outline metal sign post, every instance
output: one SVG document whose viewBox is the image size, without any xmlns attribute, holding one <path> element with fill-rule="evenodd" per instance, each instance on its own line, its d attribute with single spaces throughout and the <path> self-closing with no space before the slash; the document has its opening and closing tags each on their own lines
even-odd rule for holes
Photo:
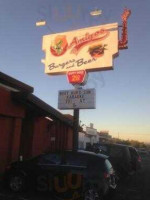
<svg viewBox="0 0 150 200">
<path fill-rule="evenodd" d="M 73 150 L 75 153 L 78 149 L 78 145 L 79 131 L 79 108 L 75 108 L 74 110 L 73 121 Z M 78 86 L 80 85 L 74 85 L 74 89 L 79 89 L 79 87 L 81 90 L 81 87 Z"/>
<path fill-rule="evenodd" d="M 74 110 L 73 125 L 73 151 L 77 151 L 78 149 L 78 139 L 79 125 L 79 109 L 77 108 L 75 109 Z"/>
<path fill-rule="evenodd" d="M 73 121 L 73 150 L 75 153 L 78 149 L 78 145 L 79 131 L 79 108 L 75 108 L 74 110 Z M 75 72 L 73 78 L 74 76 L 74 78 L 79 84 L 72 83 L 74 87 L 75 91 L 77 89 L 82 89 L 81 85 L 82 85 L 86 84 L 88 75 L 86 74 L 88 73 L 84 72 L 83 73 L 80 78 L 81 79 L 75 78 L 78 77 L 77 72 Z M 72 79 L 70 76 L 70 83 Z M 68 78 L 69 80 L 69 75 Z"/>
</svg>

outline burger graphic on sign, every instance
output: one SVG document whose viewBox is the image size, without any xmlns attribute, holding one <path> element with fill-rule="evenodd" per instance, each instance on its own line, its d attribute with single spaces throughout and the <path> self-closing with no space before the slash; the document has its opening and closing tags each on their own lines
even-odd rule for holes
<svg viewBox="0 0 150 200">
<path fill-rule="evenodd" d="M 66 38 L 66 36 L 64 35 L 58 35 L 58 37 L 57 35 L 51 45 L 50 49 L 51 53 L 55 56 L 60 56 L 64 54 L 67 50 L 68 44 Z"/>
<path fill-rule="evenodd" d="M 92 57 L 96 58 L 100 57 L 104 55 L 104 51 L 106 50 L 106 46 L 108 46 L 106 44 L 102 45 L 104 44 L 96 44 L 94 45 L 89 47 L 88 51 L 89 53 Z"/>
</svg>

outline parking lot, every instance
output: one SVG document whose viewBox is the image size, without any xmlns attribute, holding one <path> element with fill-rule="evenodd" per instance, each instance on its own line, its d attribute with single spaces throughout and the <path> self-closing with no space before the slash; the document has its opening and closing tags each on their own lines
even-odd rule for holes
<svg viewBox="0 0 150 200">
<path fill-rule="evenodd" d="M 120 185 L 118 185 L 118 191 L 116 195 L 115 200 L 149 200 L 150 198 L 150 158 L 148 157 L 142 159 L 142 168 L 138 173 L 134 175 L 130 178 L 128 178 L 120 183 Z"/>
<path fill-rule="evenodd" d="M 143 158 L 142 162 L 143 164 L 142 169 L 136 174 L 129 178 L 126 178 L 126 179 L 119 182 L 118 187 L 117 193 L 113 199 L 118 200 L 149 200 L 150 196 L 150 158 L 148 157 L 144 158 Z M 46 199 L 44 200 L 50 199 L 54 199 L 54 198 L 47 194 L 47 196 L 45 193 L 45 195 L 33 192 L 27 193 L 15 194 L 1 187 L 0 190 L 0 200 L 39 200 Z M 112 199 L 112 197 L 108 198 L 111 199 Z"/>
</svg>

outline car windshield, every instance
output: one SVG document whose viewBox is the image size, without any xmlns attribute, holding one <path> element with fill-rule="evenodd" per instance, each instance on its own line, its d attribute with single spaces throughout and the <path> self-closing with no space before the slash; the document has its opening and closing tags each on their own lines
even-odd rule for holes
<svg viewBox="0 0 150 200">
<path fill-rule="evenodd" d="M 18 190 L 19 197 L 16 192 L 13 199 L 39 199 L 41 195 L 32 197 L 27 195 L 22 196 L 22 192 L 30 188 L 32 192 L 39 184 L 41 190 L 47 190 L 55 193 L 58 199 L 66 200 L 91 199 L 105 199 L 109 196 L 117 200 L 150 200 L 150 194 L 150 0 L 0 0 L 0 196 L 9 199 L 9 193 L 1 192 L 1 180 L 5 179 L 7 189 Z M 113 173 L 105 173 L 105 168 L 109 170 L 113 168 Z M 76 177 L 77 171 L 82 172 L 82 177 Z M 117 195 L 112 197 L 112 193 Z M 49 199 L 53 199 L 52 194 Z"/>
</svg>

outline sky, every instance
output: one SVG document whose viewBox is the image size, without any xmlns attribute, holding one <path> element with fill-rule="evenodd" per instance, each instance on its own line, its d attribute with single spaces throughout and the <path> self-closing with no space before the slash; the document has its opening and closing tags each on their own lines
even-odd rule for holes
<svg viewBox="0 0 150 200">
<path fill-rule="evenodd" d="M 96 88 L 96 109 L 86 110 L 80 110 L 80 119 L 83 124 L 88 125 L 92 122 L 97 130 L 108 130 L 112 136 L 124 139 L 133 139 L 146 142 L 150 142 L 150 52 L 150 1 L 148 0 L 83 0 L 6 0 L 4 1 L 0 0 L 0 71 L 21 81 L 35 88 L 33 93 L 50 105 L 57 109 L 58 90 L 64 90 L 73 89 L 73 85 L 69 84 L 65 75 L 53 76 L 49 76 L 44 73 L 44 66 L 40 61 L 46 56 L 42 50 L 42 39 L 43 35 L 68 31 L 91 26 L 95 26 L 104 24 L 117 22 L 121 25 L 121 15 L 125 7 L 130 8 L 132 13 L 128 21 L 128 38 L 129 42 L 127 50 L 120 50 L 119 57 L 114 59 L 114 70 L 89 73 L 88 81 L 85 88 Z M 102 10 L 102 15 L 93 17 L 88 13 L 97 8 Z M 46 20 L 47 25 L 42 27 L 36 27 L 34 23 L 42 19 Z M 60 111 L 64 113 L 72 113 L 72 110 L 68 111 Z"/>
</svg>

